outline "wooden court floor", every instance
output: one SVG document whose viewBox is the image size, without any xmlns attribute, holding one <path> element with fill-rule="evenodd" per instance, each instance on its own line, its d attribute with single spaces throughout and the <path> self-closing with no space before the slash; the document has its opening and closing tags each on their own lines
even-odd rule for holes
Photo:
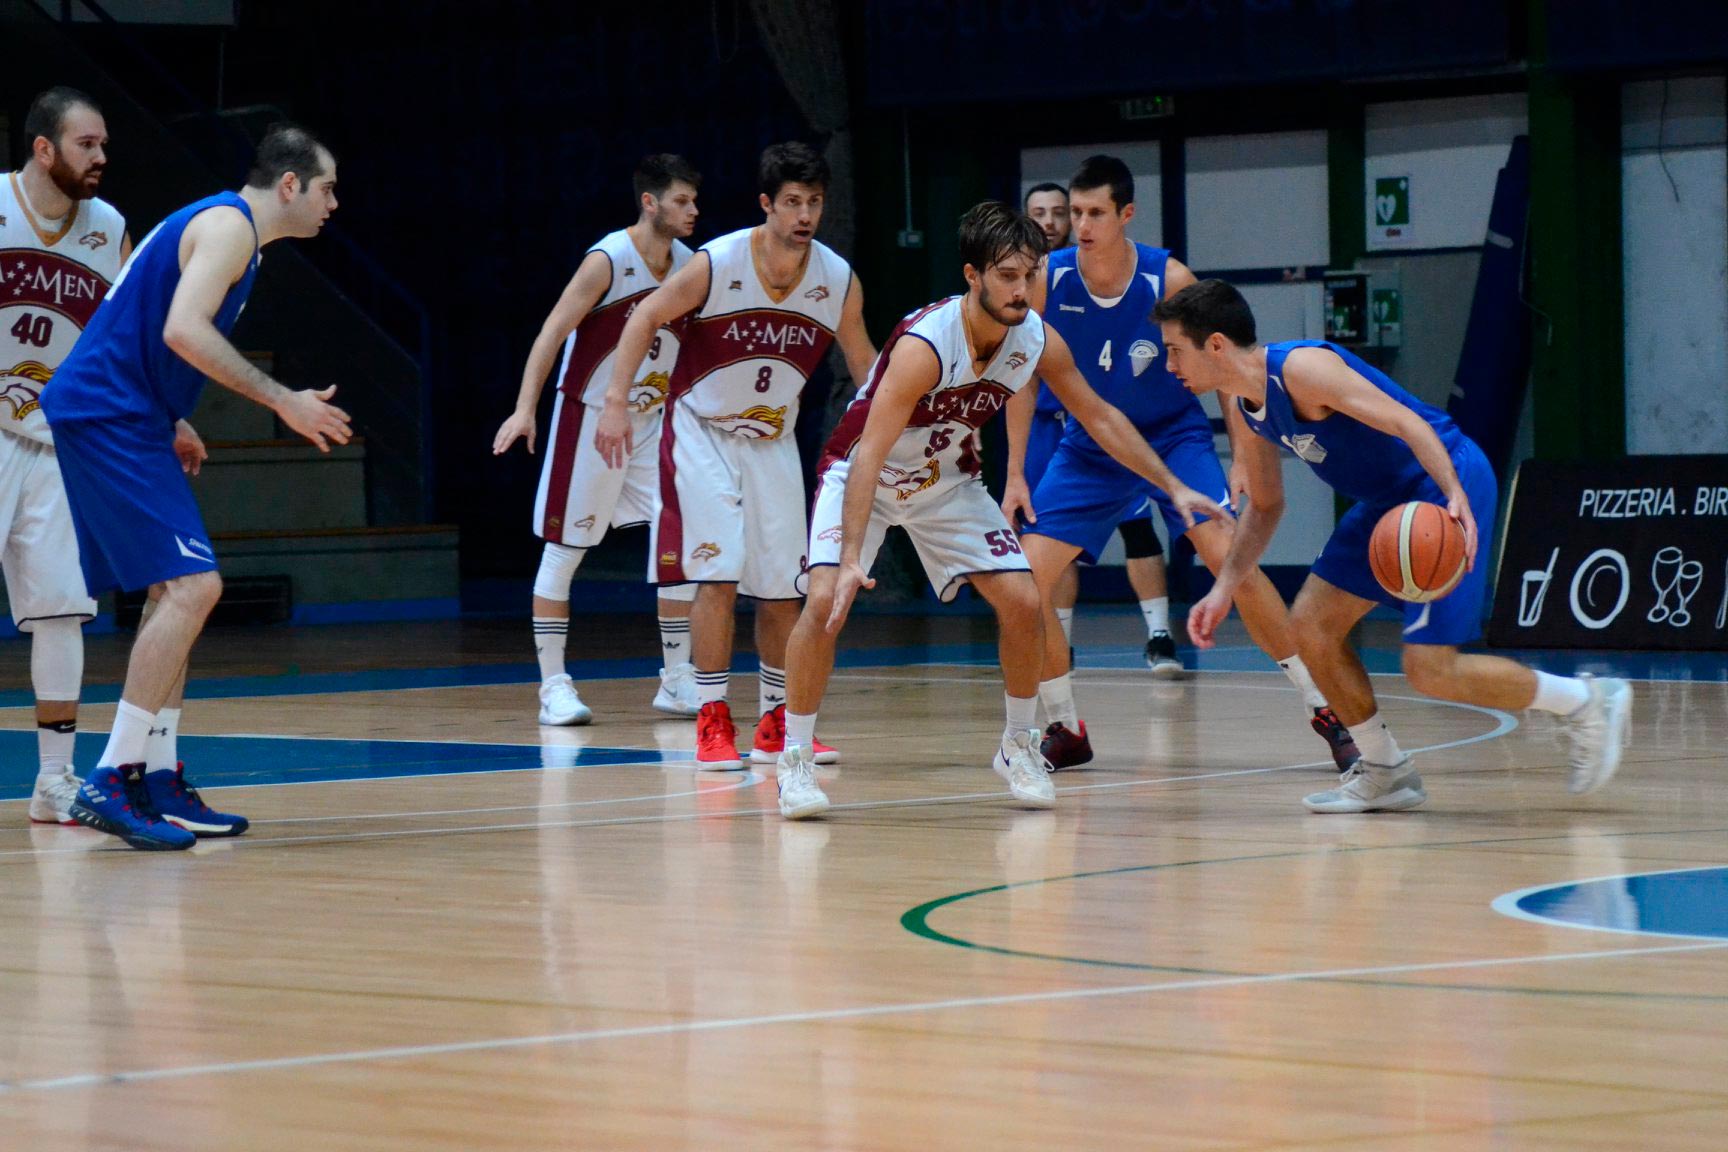
<svg viewBox="0 0 1728 1152">
<path fill-rule="evenodd" d="M 1728 1141 L 1728 937 L 1650 931 L 1655 900 L 1633 880 L 1581 886 L 1546 921 L 1503 914 L 1494 901 L 1529 888 L 1728 865 L 1728 686 L 1719 681 L 1640 681 L 1628 762 L 1608 790 L 1580 801 L 1564 794 L 1564 748 L 1541 719 L 1421 701 L 1395 676 L 1376 681 L 1400 742 L 1421 753 L 1430 804 L 1414 814 L 1344 817 L 1307 815 L 1298 799 L 1332 778 L 1281 676 L 1216 669 L 1160 685 L 1135 667 L 1132 618 L 1081 618 L 1078 697 L 1100 755 L 1090 769 L 1059 774 L 1056 811 L 1018 811 L 987 764 L 1002 718 L 985 621 L 944 620 L 909 638 L 877 620 L 839 673 L 818 733 L 846 757 L 821 775 L 837 807 L 823 820 L 792 825 L 776 814 L 772 776 L 693 772 L 693 725 L 650 712 L 651 681 L 635 675 L 582 683 L 598 721 L 588 729 L 541 731 L 525 681 L 388 687 L 344 673 L 458 666 L 507 674 L 524 652 L 517 628 L 324 630 L 208 637 L 194 674 L 229 678 L 226 694 L 190 702 L 184 721 L 189 774 L 212 783 L 207 799 L 255 820 L 246 837 L 177 854 L 141 854 L 88 830 L 28 827 L 22 801 L 0 802 L 0 1148 L 22 1152 L 182 1149 L 1040 1149 L 1707 1150 Z M 93 639 L 91 683 L 116 680 L 124 639 Z M 0 710 L 8 758 L 27 746 L 28 708 Z M 651 621 L 609 632 L 617 648 L 652 652 Z M 25 684 L 17 643 L 0 653 L 7 686 Z M 91 703 L 82 726 L 105 732 L 113 705 Z M 1693 902 L 1694 922 L 1728 923 L 1728 909 Z M 752 710 L 755 677 L 738 675 L 732 697 Z M 907 662 L 907 641 L 929 645 L 927 662 Z"/>
</svg>

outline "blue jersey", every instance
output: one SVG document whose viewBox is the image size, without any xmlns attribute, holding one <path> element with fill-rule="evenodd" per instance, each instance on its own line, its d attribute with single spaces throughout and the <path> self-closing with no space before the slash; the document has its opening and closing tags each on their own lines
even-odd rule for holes
<svg viewBox="0 0 1728 1152">
<path fill-rule="evenodd" d="M 51 425 L 63 422 L 122 418 L 172 422 L 191 413 L 205 384 L 203 374 L 166 346 L 164 332 L 170 305 L 180 280 L 179 247 L 186 226 L 201 212 L 218 207 L 236 207 L 251 221 L 251 212 L 239 194 L 226 192 L 193 203 L 167 217 L 140 243 L 42 396 L 41 403 Z M 254 254 L 243 276 L 229 290 L 211 322 L 225 338 L 231 333 L 252 287 L 259 262 L 255 238 Z"/>
<path fill-rule="evenodd" d="M 1060 334 L 1069 347 L 1080 372 L 1105 401 L 1122 411 L 1150 442 L 1168 442 L 1189 431 L 1210 437 L 1211 423 L 1196 398 L 1167 370 L 1159 327 L 1151 321 L 1151 311 L 1163 297 L 1169 251 L 1135 243 L 1137 266 L 1126 291 L 1112 303 L 1102 304 L 1090 294 L 1078 271 L 1078 249 L 1064 249 L 1048 256 L 1045 322 Z M 1077 421 L 1069 421 L 1064 440 L 1096 452 L 1103 451 Z"/>
<path fill-rule="evenodd" d="M 1308 464 L 1317 476 L 1342 494 L 1364 504 L 1388 507 L 1409 500 L 1430 479 L 1406 441 L 1376 429 L 1338 411 L 1320 421 L 1306 422 L 1297 418 L 1283 379 L 1285 359 L 1293 348 L 1322 346 L 1336 354 L 1352 369 L 1392 399 L 1424 418 L 1454 458 L 1470 443 L 1446 413 L 1414 397 L 1381 372 L 1342 347 L 1322 341 L 1304 340 L 1267 344 L 1267 391 L 1265 408 L 1255 411 L 1243 400 L 1237 401 L 1251 431 L 1288 449 Z"/>
</svg>

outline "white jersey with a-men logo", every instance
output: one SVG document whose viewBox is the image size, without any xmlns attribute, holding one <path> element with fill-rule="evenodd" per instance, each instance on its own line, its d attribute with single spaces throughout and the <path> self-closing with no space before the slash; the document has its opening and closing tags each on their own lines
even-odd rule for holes
<svg viewBox="0 0 1728 1152">
<path fill-rule="evenodd" d="M 843 502 L 853 452 L 864 431 L 874 397 L 896 347 L 905 339 L 921 339 L 933 349 L 939 362 L 938 384 L 920 399 L 880 470 L 860 561 L 868 571 L 890 526 L 902 525 L 913 542 L 934 590 L 942 601 L 949 601 L 972 574 L 1029 569 L 1013 531 L 982 481 L 976 433 L 1021 389 L 1032 384 L 1045 342 L 1043 321 L 1031 311 L 1019 326 L 1011 326 L 983 372 L 975 371 L 962 314 L 965 297 L 955 297 L 928 306 L 904 318 L 885 343 L 868 379 L 842 417 L 824 451 L 820 483 L 812 515 L 808 555 L 810 568 L 839 564 Z"/>
<path fill-rule="evenodd" d="M 597 546 L 609 528 L 651 523 L 658 511 L 658 453 L 664 403 L 670 384 L 670 370 L 678 356 L 679 340 L 674 327 L 658 329 L 633 380 L 628 399 L 633 441 L 631 454 L 624 468 L 609 468 L 593 442 L 619 339 L 634 308 L 660 285 L 626 230 L 618 230 L 603 237 L 588 252 L 601 252 L 609 261 L 610 281 L 605 293 L 566 340 L 558 375 L 557 393 L 534 510 L 535 532 L 547 541 L 577 548 Z M 668 277 L 683 267 L 694 255 L 684 243 L 673 239 Z"/>
<path fill-rule="evenodd" d="M 753 249 L 754 228 L 720 237 L 703 247 L 712 265 L 705 303 L 689 316 L 673 376 L 660 452 L 662 510 L 654 528 L 651 580 L 664 584 L 687 581 L 737 583 L 741 593 L 761 599 L 797 599 L 807 521 L 800 460 L 793 436 L 801 392 L 834 340 L 851 282 L 851 266 L 827 246 L 812 240 L 801 276 L 783 293 L 770 291 Z"/>
<path fill-rule="evenodd" d="M 35 215 L 16 172 L 0 181 L 0 528 L 6 529 L 1 555 L 12 615 L 19 629 L 29 631 L 35 620 L 61 617 L 92 618 L 97 605 L 87 592 L 53 440 L 38 398 L 72 348 L 120 271 L 125 224 L 118 210 L 98 199 L 75 201 L 68 216 L 48 222 Z"/>
</svg>

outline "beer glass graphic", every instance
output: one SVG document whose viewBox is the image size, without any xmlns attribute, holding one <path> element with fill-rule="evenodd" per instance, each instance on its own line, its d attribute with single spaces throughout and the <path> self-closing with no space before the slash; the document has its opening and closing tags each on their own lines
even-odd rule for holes
<svg viewBox="0 0 1728 1152">
<path fill-rule="evenodd" d="M 1702 580 L 1702 564 L 1695 560 L 1687 561 L 1681 548 L 1669 546 L 1658 551 L 1652 563 L 1651 578 L 1657 594 L 1656 602 L 1647 614 L 1647 622 L 1660 624 L 1666 622 L 1673 627 L 1685 627 L 1690 623 L 1689 602 L 1700 588 Z M 1676 601 L 1671 606 L 1670 597 Z"/>
<path fill-rule="evenodd" d="M 1542 570 L 1524 570 L 1522 577 L 1518 622 L 1518 626 L 1525 628 L 1534 627 L 1540 619 L 1547 590 L 1550 583 L 1560 549 L 1556 546 L 1552 551 L 1546 568 Z"/>
</svg>

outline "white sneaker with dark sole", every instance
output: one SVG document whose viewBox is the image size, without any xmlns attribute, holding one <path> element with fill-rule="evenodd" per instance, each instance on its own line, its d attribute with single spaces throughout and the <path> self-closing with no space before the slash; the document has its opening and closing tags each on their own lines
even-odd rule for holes
<svg viewBox="0 0 1728 1152">
<path fill-rule="evenodd" d="M 1318 813 L 1362 813 L 1378 811 L 1403 811 L 1417 808 L 1427 800 L 1420 777 L 1415 771 L 1410 757 L 1406 756 L 1399 764 L 1390 767 L 1359 761 L 1343 774 L 1338 788 L 1307 795 L 1302 802 L 1310 811 Z"/>
</svg>

